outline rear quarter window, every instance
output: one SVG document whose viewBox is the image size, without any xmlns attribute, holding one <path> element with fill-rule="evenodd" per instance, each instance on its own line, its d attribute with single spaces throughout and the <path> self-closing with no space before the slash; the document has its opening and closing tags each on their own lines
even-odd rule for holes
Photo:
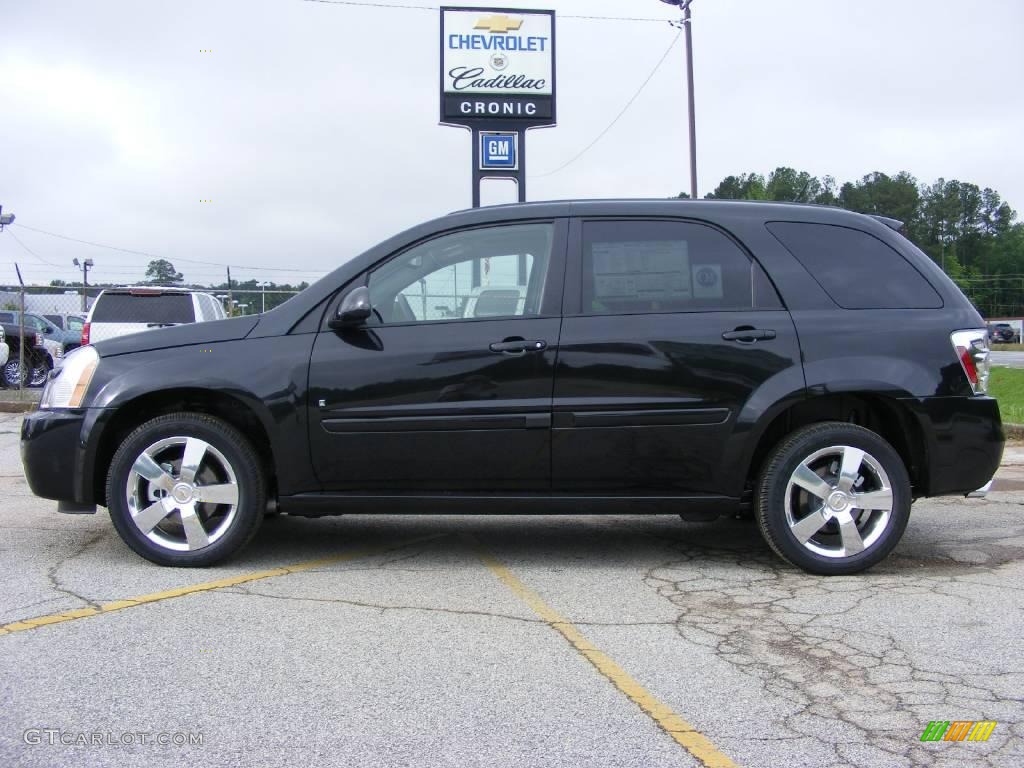
<svg viewBox="0 0 1024 768">
<path fill-rule="evenodd" d="M 177 324 L 195 322 L 195 315 L 191 294 L 172 294 L 140 295 L 112 293 L 101 295 L 93 308 L 92 322 Z"/>
<path fill-rule="evenodd" d="M 929 309 L 943 306 L 942 299 L 928 281 L 901 254 L 879 239 L 863 231 L 842 226 L 789 222 L 771 222 L 765 225 L 778 241 L 802 264 L 837 305 L 846 309 Z"/>
</svg>

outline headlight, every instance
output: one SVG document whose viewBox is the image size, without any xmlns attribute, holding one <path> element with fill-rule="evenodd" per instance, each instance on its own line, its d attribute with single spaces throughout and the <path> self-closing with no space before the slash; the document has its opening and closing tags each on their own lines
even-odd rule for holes
<svg viewBox="0 0 1024 768">
<path fill-rule="evenodd" d="M 75 408 L 81 406 L 90 383 L 99 362 L 99 355 L 92 346 L 86 346 L 75 349 L 67 355 L 63 366 L 59 371 L 55 371 L 48 380 L 41 395 L 39 408 Z"/>
</svg>

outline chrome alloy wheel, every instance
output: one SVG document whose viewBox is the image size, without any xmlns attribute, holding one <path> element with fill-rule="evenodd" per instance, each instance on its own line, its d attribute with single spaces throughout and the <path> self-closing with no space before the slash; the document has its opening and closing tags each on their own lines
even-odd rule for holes
<svg viewBox="0 0 1024 768">
<path fill-rule="evenodd" d="M 850 557 L 866 550 L 881 538 L 890 522 L 894 505 L 892 486 L 888 476 L 878 460 L 863 450 L 851 446 L 841 445 L 824 448 L 815 452 L 802 461 L 792 473 L 785 492 L 785 514 L 791 533 L 805 548 L 819 555 L 832 558 Z"/>
<path fill-rule="evenodd" d="M 199 550 L 211 545 L 227 533 L 235 519 L 238 510 L 239 492 L 235 471 L 222 453 L 208 443 L 196 437 L 175 436 L 159 440 L 144 450 L 134 461 L 125 488 L 128 507 L 133 522 L 140 532 L 156 545 L 171 550 L 185 552 Z"/>
</svg>

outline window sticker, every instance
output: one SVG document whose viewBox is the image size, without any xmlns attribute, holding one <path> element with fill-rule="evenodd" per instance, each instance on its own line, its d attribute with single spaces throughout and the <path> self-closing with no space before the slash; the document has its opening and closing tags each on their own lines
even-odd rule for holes
<svg viewBox="0 0 1024 768">
<path fill-rule="evenodd" d="M 693 297 L 687 241 L 638 241 L 626 242 L 594 243 L 592 247 L 595 298 L 612 300 L 619 299 L 643 300 L 688 299 Z"/>
<path fill-rule="evenodd" d="M 722 268 L 720 264 L 693 264 L 693 295 L 695 299 L 723 299 Z"/>
</svg>

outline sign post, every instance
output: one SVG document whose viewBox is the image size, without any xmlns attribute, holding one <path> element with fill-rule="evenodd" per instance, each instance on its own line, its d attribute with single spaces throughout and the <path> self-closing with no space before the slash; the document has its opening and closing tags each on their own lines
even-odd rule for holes
<svg viewBox="0 0 1024 768">
<path fill-rule="evenodd" d="M 526 201 L 526 130 L 556 124 L 555 53 L 555 12 L 547 10 L 441 7 L 440 124 L 468 128 L 472 133 L 473 208 L 480 206 L 480 186 L 483 178 L 507 178 L 517 182 L 519 202 Z"/>
</svg>

